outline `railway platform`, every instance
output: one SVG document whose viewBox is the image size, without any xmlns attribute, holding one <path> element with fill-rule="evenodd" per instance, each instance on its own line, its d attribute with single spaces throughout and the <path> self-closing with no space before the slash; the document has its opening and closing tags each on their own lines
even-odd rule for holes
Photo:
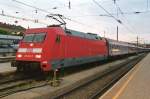
<svg viewBox="0 0 150 99">
<path fill-rule="evenodd" d="M 13 56 L 12 55 L 4 57 L 0 56 L 0 61 L 2 59 L 6 59 L 15 58 L 17 56 Z"/>
<path fill-rule="evenodd" d="M 150 80 L 150 53 L 140 62 L 128 73 L 122 78 L 111 88 L 103 95 L 98 99 L 150 99 L 150 86 L 149 88 Z"/>
<path fill-rule="evenodd" d="M 16 67 L 11 67 L 11 63 L 9 62 L 5 62 L 7 63 L 0 63 L 0 74 L 8 72 L 11 72 L 16 70 Z"/>
</svg>

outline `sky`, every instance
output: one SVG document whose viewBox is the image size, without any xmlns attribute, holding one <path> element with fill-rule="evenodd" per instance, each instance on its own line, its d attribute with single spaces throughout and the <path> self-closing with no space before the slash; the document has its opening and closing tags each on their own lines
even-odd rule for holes
<svg viewBox="0 0 150 99">
<path fill-rule="evenodd" d="M 90 32 L 95 33 L 103 37 L 111 38 L 112 39 L 116 39 L 116 31 L 117 25 L 119 28 L 119 40 L 123 41 L 132 42 L 136 42 L 137 38 L 138 35 L 139 39 L 139 43 L 150 43 L 150 27 L 149 29 L 150 23 L 150 1 L 148 0 L 116 0 L 116 3 L 114 4 L 113 0 L 74 0 L 70 0 L 71 7 L 70 10 L 68 6 L 69 4 L 69 0 L 0 0 L 0 14 L 4 13 L 4 14 L 13 16 L 18 17 L 35 20 L 38 19 L 39 23 L 37 23 L 30 21 L 17 19 L 4 16 L 0 16 L 0 22 L 4 22 L 12 24 L 20 25 L 26 28 L 31 27 L 29 28 L 34 28 L 45 27 L 49 25 L 57 23 L 53 20 L 47 17 L 45 17 L 51 13 L 56 14 L 61 14 L 70 19 L 74 21 L 65 20 L 67 24 L 67 28 L 68 28 L 84 32 Z M 21 2 L 28 5 L 33 6 L 31 7 L 27 6 L 17 2 Z M 117 23 L 116 19 L 121 21 L 122 23 L 123 24 Z M 108 13 L 105 12 L 100 6 L 101 6 L 105 9 Z M 141 12 L 143 13 L 136 14 L 134 13 L 137 12 Z M 110 13 L 113 17 L 111 17 L 107 14 Z M 16 20 L 19 23 L 15 23 Z M 96 4 L 94 1 L 98 2 Z M 41 9 L 45 11 L 38 10 Z M 106 15 L 104 16 L 99 16 L 101 15 Z M 97 4 L 101 5 L 99 6 Z"/>
</svg>

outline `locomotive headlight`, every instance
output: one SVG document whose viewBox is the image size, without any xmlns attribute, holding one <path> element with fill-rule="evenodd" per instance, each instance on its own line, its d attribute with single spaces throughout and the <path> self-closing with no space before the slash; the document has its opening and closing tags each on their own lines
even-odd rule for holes
<svg viewBox="0 0 150 99">
<path fill-rule="evenodd" d="M 20 58 L 23 56 L 20 54 L 18 54 L 17 57 Z"/>
<path fill-rule="evenodd" d="M 49 63 L 46 61 L 41 62 L 44 64 L 45 64 Z"/>
<path fill-rule="evenodd" d="M 35 55 L 35 58 L 41 58 L 41 55 Z"/>
</svg>

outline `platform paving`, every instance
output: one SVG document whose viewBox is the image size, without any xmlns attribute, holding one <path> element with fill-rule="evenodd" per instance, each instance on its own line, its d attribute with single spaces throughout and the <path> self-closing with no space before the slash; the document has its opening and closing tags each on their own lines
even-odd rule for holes
<svg viewBox="0 0 150 99">
<path fill-rule="evenodd" d="M 98 99 L 150 99 L 150 53 L 141 61 L 127 74 L 120 80 L 109 90 L 102 96 Z"/>
<path fill-rule="evenodd" d="M 16 67 L 11 67 L 11 63 L 9 62 L 5 62 L 7 63 L 0 63 L 0 73 L 2 73 L 14 71 L 16 70 Z"/>
</svg>

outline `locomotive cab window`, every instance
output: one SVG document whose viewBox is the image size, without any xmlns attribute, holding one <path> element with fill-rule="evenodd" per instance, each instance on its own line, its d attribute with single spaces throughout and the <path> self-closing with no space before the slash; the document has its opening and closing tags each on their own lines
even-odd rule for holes
<svg viewBox="0 0 150 99">
<path fill-rule="evenodd" d="M 25 34 L 23 40 L 23 42 L 40 42 L 44 41 L 46 34 L 47 33 L 34 33 L 30 34 Z"/>
<path fill-rule="evenodd" d="M 45 33 L 40 33 L 36 34 L 34 38 L 34 42 L 40 42 L 44 41 L 45 37 Z"/>
<path fill-rule="evenodd" d="M 99 40 L 103 40 L 103 38 L 99 36 L 98 37 Z"/>
</svg>

